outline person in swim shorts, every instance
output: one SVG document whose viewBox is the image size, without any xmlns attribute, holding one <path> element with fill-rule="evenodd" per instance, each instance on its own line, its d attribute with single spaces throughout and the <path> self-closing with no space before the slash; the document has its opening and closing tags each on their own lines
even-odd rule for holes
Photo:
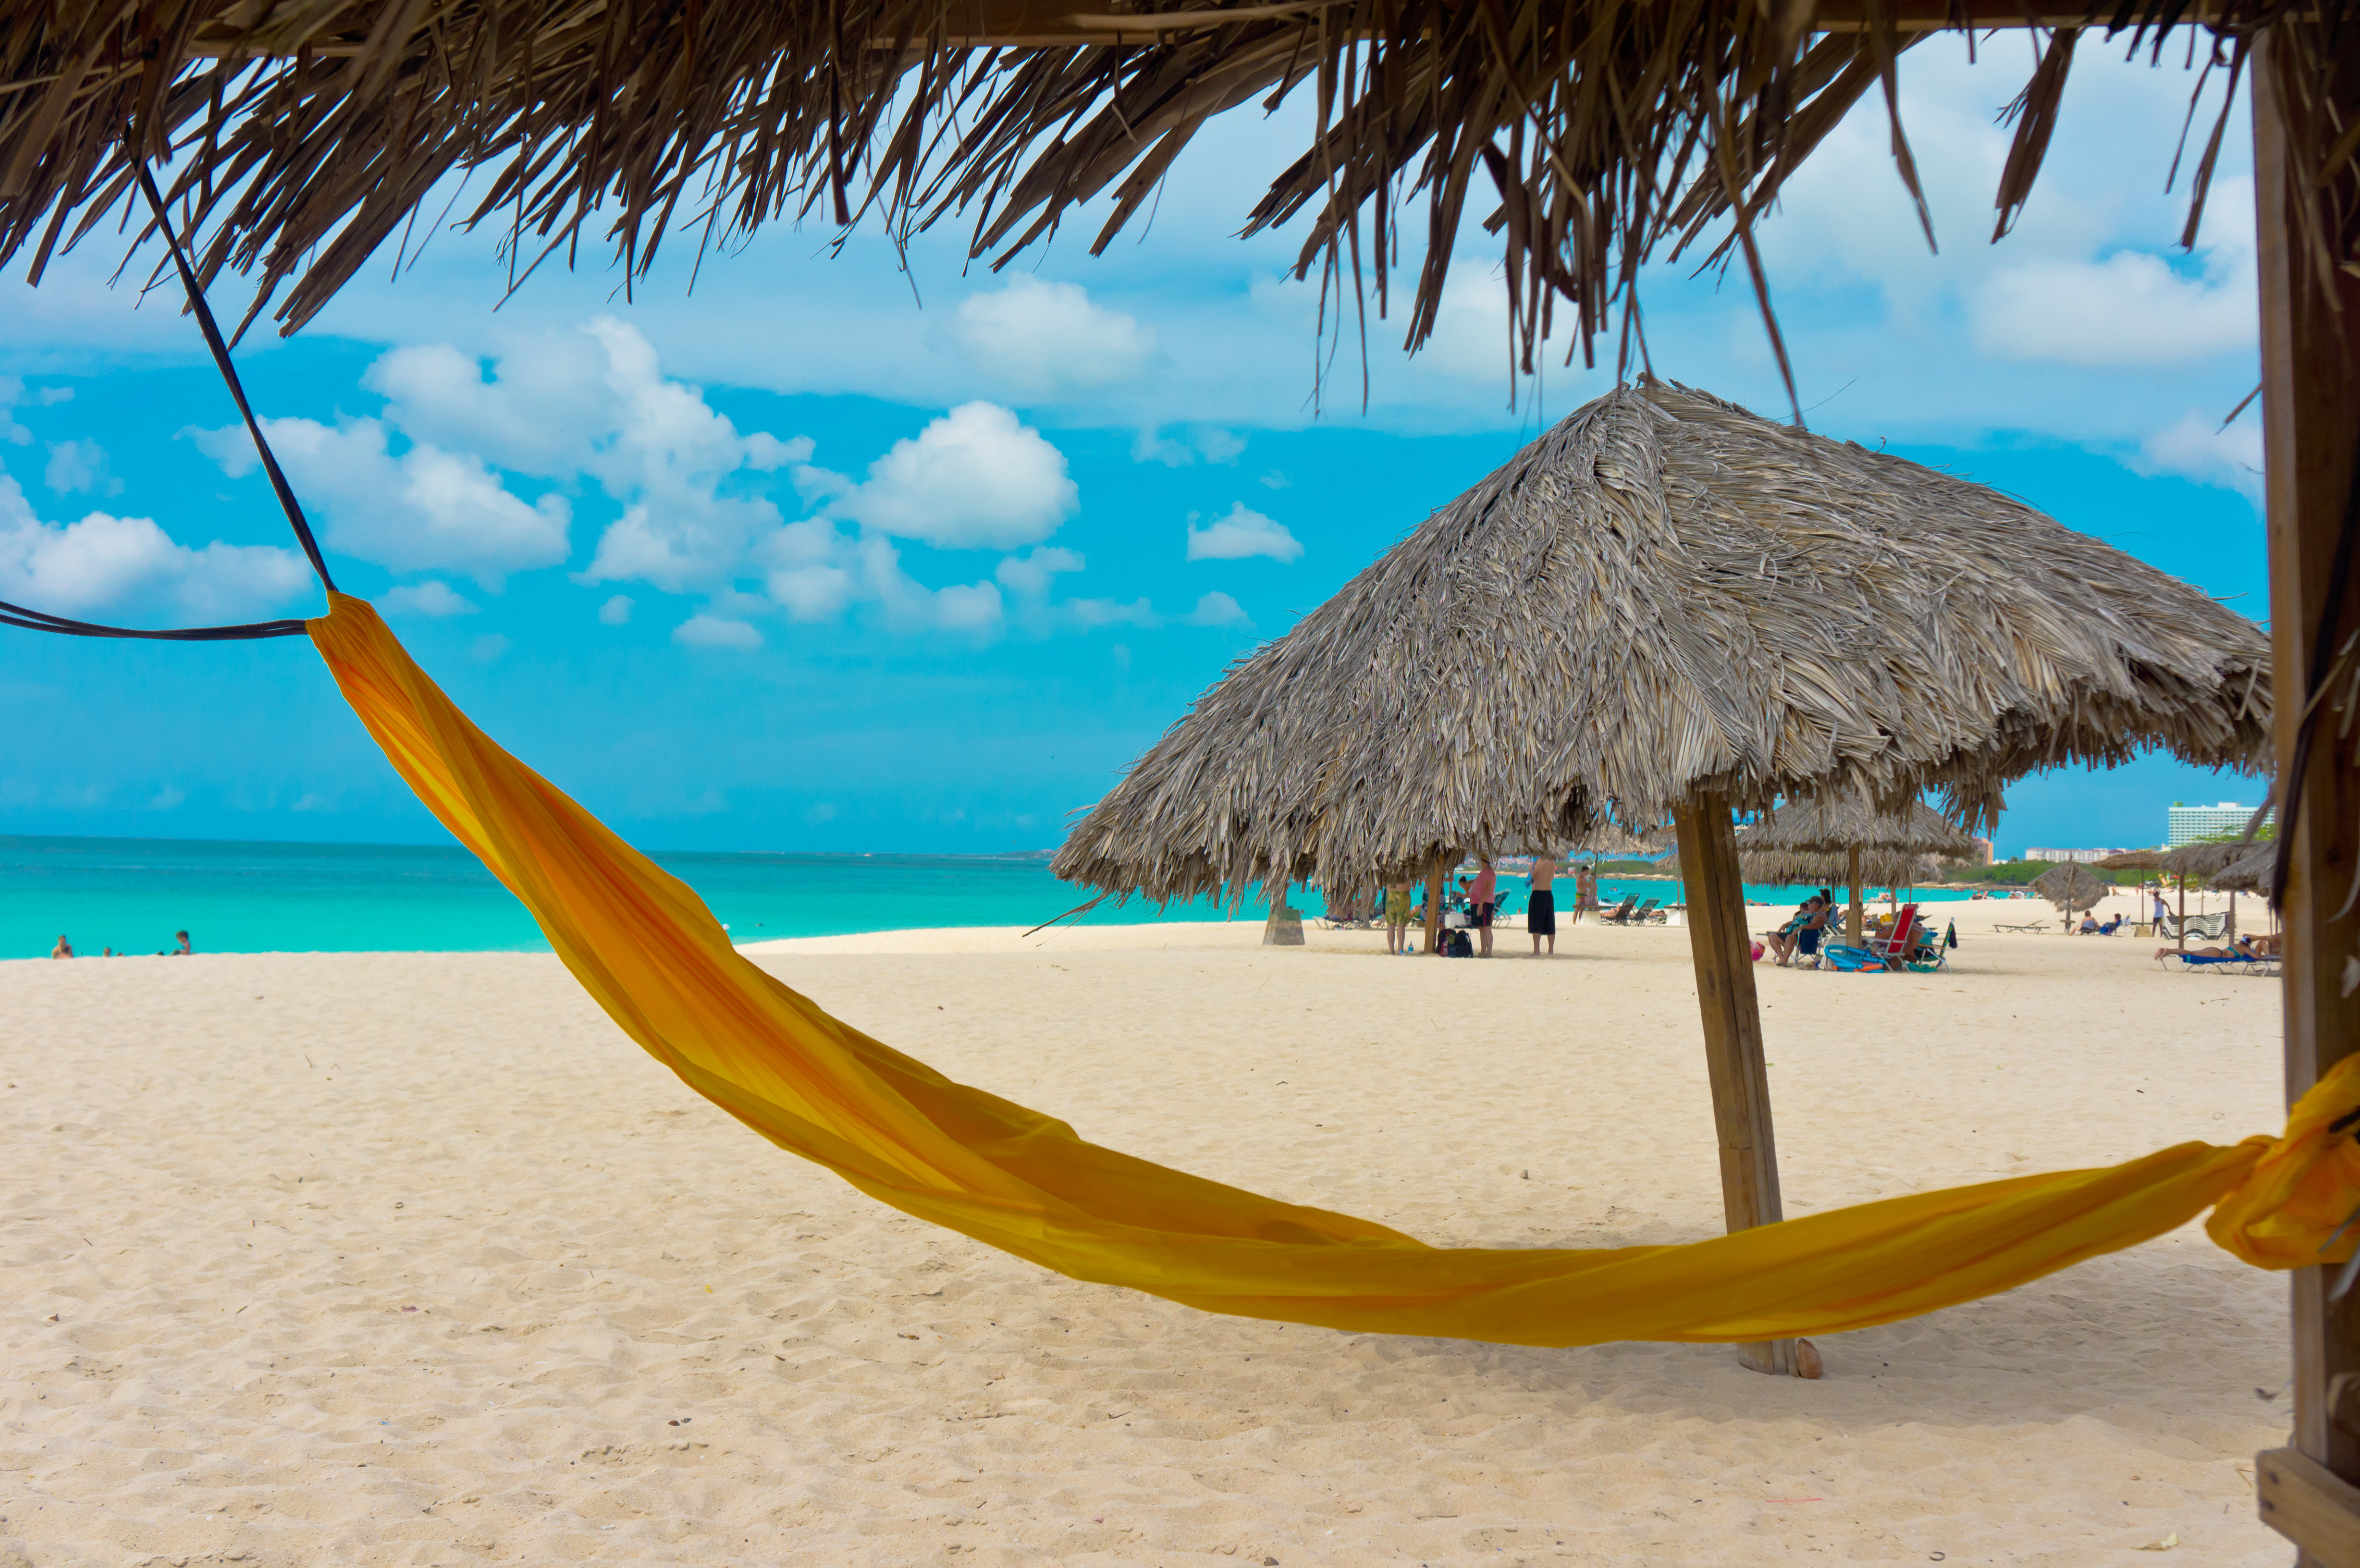
<svg viewBox="0 0 2360 1568">
<path fill-rule="evenodd" d="M 1545 938 L 1549 954 L 1553 956 L 1556 930 L 1556 908 L 1553 884 L 1557 873 L 1557 865 L 1551 852 L 1542 850 L 1534 855 L 1529 876 L 1530 888 L 1528 903 L 1527 930 L 1532 938 L 1534 955 L 1541 955 Z"/>
</svg>

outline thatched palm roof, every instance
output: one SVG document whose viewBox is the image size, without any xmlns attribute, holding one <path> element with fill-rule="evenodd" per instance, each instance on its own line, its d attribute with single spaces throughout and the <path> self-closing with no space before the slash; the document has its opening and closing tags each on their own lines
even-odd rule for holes
<svg viewBox="0 0 2360 1568">
<path fill-rule="evenodd" d="M 740 0 L 630 5 L 606 0 L 0 0 L 0 264 L 34 246 L 33 274 L 127 194 L 126 145 L 172 170 L 195 223 L 205 278 L 228 265 L 295 288 L 278 310 L 289 331 L 300 324 L 455 171 L 489 171 L 466 218 L 506 232 L 524 265 L 588 236 L 641 269 L 677 226 L 702 245 L 784 216 L 845 224 L 871 204 L 893 226 L 971 217 L 973 254 L 1005 259 L 1098 193 L 1114 198 L 1098 245 L 1145 209 L 1164 170 L 1210 114 L 1302 90 L 1319 103 L 1316 139 L 1244 219 L 1249 232 L 1313 210 L 1298 271 L 1326 263 L 1386 307 L 1399 202 L 1422 205 L 1426 242 L 1407 326 L 1413 344 L 1430 332 L 1464 216 L 1501 234 L 1525 361 L 1557 299 L 1574 307 L 1585 342 L 1651 256 L 1685 248 L 1730 216 L 1713 256 L 1742 256 L 1763 290 L 1751 225 L 1847 109 L 1880 86 L 1894 109 L 1896 172 L 1918 188 L 1898 114 L 1896 56 L 1934 29 L 1975 27 L 1976 8 L 1944 0 L 1793 0 L 1710 7 L 1605 0 L 1308 0 L 1281 5 L 1188 0 Z M 2152 38 L 2200 17 L 2234 89 L 2257 28 L 2285 69 L 2294 180 L 2322 267 L 2351 254 L 2354 232 L 2333 219 L 2355 148 L 2311 114 L 2351 0 L 2219 0 L 2191 12 L 2181 0 L 1994 8 L 1982 20 L 2053 27 L 2024 93 L 1996 202 L 2004 233 L 2039 171 L 2081 27 Z M 2199 208 L 2222 140 L 2217 128 L 2193 170 Z"/>
<path fill-rule="evenodd" d="M 1804 852 L 1833 856 L 1840 864 L 1850 849 L 1913 853 L 1918 855 L 1961 856 L 1973 852 L 1973 840 L 1962 828 L 1918 801 L 1909 801 L 1898 811 L 1880 811 L 1873 800 L 1859 793 L 1833 793 L 1783 802 L 1755 822 L 1735 830 L 1740 853 Z"/>
<path fill-rule="evenodd" d="M 2099 877 L 2087 866 L 2077 863 L 2062 863 L 2035 879 L 2032 887 L 2061 911 L 2070 914 L 2091 909 L 2104 898 L 2118 890 L 2114 884 Z"/>
<path fill-rule="evenodd" d="M 1743 882 L 1754 885 L 1825 887 L 1840 892 L 1848 886 L 1851 862 L 1844 852 L 1783 850 L 1745 850 L 1741 847 L 1740 866 Z M 1938 879 L 1939 866 L 1934 859 L 1903 851 L 1872 849 L 1861 853 L 1860 872 L 1863 887 L 1907 887 Z"/>
<path fill-rule="evenodd" d="M 2264 841 L 2237 846 L 2243 853 L 2224 868 L 2210 877 L 2209 884 L 2212 887 L 2230 891 L 2244 891 L 2269 895 L 2275 885 L 2277 845 L 2274 842 Z"/>
<path fill-rule="evenodd" d="M 1530 843 L 1577 839 L 1601 820 L 1655 824 L 1702 789 L 1758 811 L 1790 794 L 1863 793 L 1896 807 L 1936 788 L 1956 819 L 1988 818 L 2005 781 L 2069 760 L 2115 764 L 2151 746 L 2204 766 L 2256 767 L 2269 746 L 2268 642 L 2255 625 L 2185 584 L 1995 492 L 1894 457 L 1775 424 L 1698 391 L 1650 382 L 1612 392 L 1577 411 L 1411 534 L 1282 637 L 1234 666 L 1071 832 L 1054 866 L 1061 878 L 1168 899 L 1273 879 L 1337 886 Z"/>
<path fill-rule="evenodd" d="M 2175 847 L 2161 847 L 2136 850 L 2107 856 L 2092 863 L 2102 870 L 2154 870 L 2169 876 L 2209 877 L 2239 858 L 2252 846 L 2245 841 L 2202 841 Z"/>
</svg>

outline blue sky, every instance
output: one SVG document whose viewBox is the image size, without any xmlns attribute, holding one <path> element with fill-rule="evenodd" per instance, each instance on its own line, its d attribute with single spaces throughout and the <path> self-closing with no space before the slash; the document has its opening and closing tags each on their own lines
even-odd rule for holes
<svg viewBox="0 0 2360 1568">
<path fill-rule="evenodd" d="M 253 336 L 240 356 L 251 392 L 349 590 L 376 598 L 424 663 L 490 732 L 640 842 L 662 847 L 986 851 L 1043 847 L 1230 661 L 1284 629 L 1397 539 L 1612 378 L 1557 364 L 1537 383 L 1510 384 L 1495 252 L 1470 223 L 1433 345 L 1407 358 L 1397 324 L 1371 324 L 1367 408 L 1350 344 L 1315 395 L 1317 287 L 1283 277 L 1300 235 L 1229 237 L 1308 129 L 1295 109 L 1217 122 L 1179 161 L 1150 230 L 1088 256 L 1089 216 L 1002 273 L 964 264 L 955 234 L 920 236 L 904 274 L 882 236 L 777 228 L 705 263 L 690 294 L 687 245 L 629 292 L 607 267 L 545 268 L 510 299 L 492 235 L 442 232 L 399 276 L 384 256 L 297 339 Z M 2266 613 L 2257 416 L 2218 426 L 2256 380 L 2250 165 L 2240 110 L 2198 250 L 2176 249 L 2185 198 L 2162 190 L 2192 78 L 2081 55 L 2040 189 L 2007 241 L 1985 244 L 2025 41 L 1999 38 L 1973 66 L 1950 39 L 1904 57 L 1907 122 L 1943 246 L 1929 255 L 1887 156 L 1881 103 L 1839 127 L 1761 234 L 1811 425 L 1992 483 L 2262 617 Z M 121 243 L 93 238 L 33 290 L 0 278 L 0 596 L 65 614 L 162 624 L 315 612 L 318 602 L 196 337 L 168 295 L 112 285 Z M 440 833 L 375 753 L 304 642 L 158 648 L 8 634 L 0 642 L 0 832 L 405 842 Z M 2151 759 L 2112 773 L 2029 779 L 2013 789 L 2001 845 L 2155 843 L 2170 800 L 2253 799 L 2256 788 Z M 1658 372 L 1779 414 L 1785 401 L 1743 282 L 1656 267 L 1644 286 Z"/>
</svg>

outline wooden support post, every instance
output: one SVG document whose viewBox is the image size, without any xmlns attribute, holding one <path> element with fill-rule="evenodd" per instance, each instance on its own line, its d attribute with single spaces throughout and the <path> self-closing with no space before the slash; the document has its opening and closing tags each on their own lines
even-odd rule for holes
<svg viewBox="0 0 2360 1568">
<path fill-rule="evenodd" d="M 1848 874 L 1849 905 L 1847 920 L 1847 942 L 1855 947 L 1862 945 L 1864 922 L 1859 847 L 1853 846 L 1848 850 Z"/>
<path fill-rule="evenodd" d="M 1446 869 L 1438 866 L 1429 874 L 1426 887 L 1425 953 L 1429 955 L 1438 954 L 1442 924 L 1442 903 Z"/>
<path fill-rule="evenodd" d="M 1732 817 L 1725 797 L 1706 791 L 1674 811 L 1718 1144 L 1726 1225 L 1730 1232 L 1778 1222 L 1782 1209 L 1761 1028 Z M 1740 1345 L 1743 1363 L 1757 1371 L 1817 1376 L 1818 1356 L 1801 1341 L 1783 1340 Z"/>
<path fill-rule="evenodd" d="M 2323 620 L 2335 620 L 2334 643 L 2360 626 L 2360 595 L 2345 583 L 2341 604 L 2329 605 L 2333 568 L 2360 450 L 2360 281 L 2306 247 L 2301 212 L 2308 179 L 2290 151 L 2289 114 L 2308 115 L 2322 143 L 2360 114 L 2360 29 L 2342 29 L 2322 97 L 2288 83 L 2292 40 L 2273 28 L 2258 38 L 2253 83 L 2266 481 L 2279 800 L 2291 789 L 2295 735 L 2314 672 Z M 2299 811 L 2280 811 L 2278 832 L 2291 838 L 2283 899 L 2286 1091 L 2290 1102 L 2360 1043 L 2360 996 L 2344 996 L 2343 965 L 2360 945 L 2360 918 L 2334 918 L 2354 874 L 2360 786 L 2330 723 L 2322 724 L 2303 774 Z M 2336 1479 L 2360 1483 L 2360 1429 L 2333 1421 L 2332 1392 L 2338 1377 L 2360 1371 L 2360 1295 L 2327 1301 L 2327 1268 L 2310 1267 L 2291 1272 L 2293 1449 Z M 2322 1568 L 2328 1540 L 2360 1540 L 2360 1530 L 2333 1536 L 2318 1516 L 2299 1534 L 2270 1510 L 2266 1492 L 2263 1517 L 2302 1547 L 2299 1563 Z M 2339 171 L 2332 204 L 2353 222 L 2350 180 Z M 2320 1484 L 2311 1490 L 2349 1516 L 2353 1495 Z M 2350 236 L 2326 234 L 2312 243 L 2340 248 Z"/>
</svg>

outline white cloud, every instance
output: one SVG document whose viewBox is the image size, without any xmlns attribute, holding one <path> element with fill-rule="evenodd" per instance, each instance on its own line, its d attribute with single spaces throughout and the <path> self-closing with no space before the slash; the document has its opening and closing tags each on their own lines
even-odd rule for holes
<svg viewBox="0 0 2360 1568">
<path fill-rule="evenodd" d="M 2142 471 L 2174 474 L 2210 485 L 2238 490 L 2258 505 L 2263 495 L 2262 431 L 2258 417 L 2251 411 L 2223 430 L 2215 420 L 2191 410 L 2172 425 L 2146 438 L 2134 467 Z"/>
<path fill-rule="evenodd" d="M 854 551 L 866 591 L 883 607 L 890 624 L 912 628 L 954 630 L 984 635 L 998 629 L 1005 608 L 1000 587 L 990 581 L 932 590 L 910 578 L 900 565 L 899 551 L 886 538 L 869 537 L 859 541 Z"/>
<path fill-rule="evenodd" d="M 1214 464 L 1233 464 L 1248 445 L 1246 440 L 1227 430 L 1216 427 L 1198 427 L 1183 439 L 1165 437 L 1152 426 L 1136 431 L 1131 455 L 1136 463 L 1156 462 L 1169 467 L 1189 466 L 1200 460 Z"/>
<path fill-rule="evenodd" d="M 629 596 L 617 593 L 602 603 L 597 614 L 599 623 L 608 626 L 623 626 L 629 621 L 635 603 Z"/>
<path fill-rule="evenodd" d="M 1972 301 L 1975 340 L 1981 351 L 2004 359 L 2097 367 L 2170 365 L 2252 351 L 2257 339 L 2256 268 L 2251 230 L 2232 225 L 2204 251 L 2202 277 L 2188 276 L 2152 250 L 2121 249 L 2101 260 L 2046 259 L 1997 273 L 1983 284 Z M 2211 202 L 2251 209 L 2250 180 L 2221 180 Z"/>
<path fill-rule="evenodd" d="M 1223 626 L 1246 624 L 1249 618 L 1242 607 L 1235 598 L 1226 593 L 1212 591 L 1201 595 L 1195 608 L 1185 619 L 1185 624 L 1202 626 Z"/>
<path fill-rule="evenodd" d="M 28 404 L 44 407 L 70 400 L 73 395 L 71 387 L 29 388 L 20 376 L 0 374 L 0 441 L 27 446 L 33 441 L 33 433 L 13 417 L 12 409 Z"/>
<path fill-rule="evenodd" d="M 723 648 L 748 651 L 760 648 L 763 640 L 759 629 L 746 622 L 699 613 L 673 629 L 673 639 L 689 647 Z"/>
<path fill-rule="evenodd" d="M 283 548 L 235 546 L 214 541 L 198 550 L 175 543 L 152 519 L 94 513 L 61 527 L 39 520 L 14 478 L 0 473 L 0 597 L 59 615 L 80 617 L 103 609 L 133 609 L 171 613 L 179 618 L 205 622 L 231 621 L 283 604 L 311 582 L 309 568 L 298 554 Z"/>
<path fill-rule="evenodd" d="M 1057 547 L 1039 546 L 1022 558 L 1013 556 L 1001 560 L 995 571 L 995 579 L 1011 593 L 1024 598 L 1044 598 L 1052 588 L 1055 574 L 1080 572 L 1087 562 L 1082 553 Z"/>
<path fill-rule="evenodd" d="M 868 480 L 841 493 L 832 504 L 835 511 L 880 533 L 914 539 L 940 547 L 1011 550 L 1045 539 L 1078 506 L 1078 494 L 1061 452 L 1004 407 L 971 401 L 932 421 L 914 438 L 901 440 L 870 466 Z"/>
<path fill-rule="evenodd" d="M 394 588 L 383 595 L 379 603 L 389 612 L 443 617 L 477 613 L 477 606 L 440 580 L 430 580 L 420 583 Z"/>
<path fill-rule="evenodd" d="M 1304 548 L 1284 526 L 1238 501 L 1230 513 L 1203 528 L 1196 528 L 1193 517 L 1187 530 L 1186 560 L 1193 561 L 1265 557 L 1286 563 L 1302 556 Z"/>
<path fill-rule="evenodd" d="M 374 419 L 349 419 L 333 428 L 304 418 L 263 420 L 266 434 L 298 493 L 316 504 L 324 519 L 323 541 L 332 549 L 401 572 L 441 569 L 463 572 L 496 593 L 510 572 L 563 562 L 569 551 L 570 506 L 553 493 L 530 505 L 511 494 L 478 455 L 418 443 L 398 456 L 389 452 L 388 424 Z M 200 447 L 234 478 L 259 466 L 244 428 L 233 426 L 194 433 Z"/>
<path fill-rule="evenodd" d="M 71 440 L 51 444 L 43 479 L 48 488 L 61 495 L 80 493 L 118 495 L 125 489 L 124 482 L 111 474 L 104 448 L 94 440 Z"/>
<path fill-rule="evenodd" d="M 1021 393 L 1043 396 L 1093 390 L 1133 378 L 1156 363 L 1156 333 L 1130 315 L 1093 304 L 1078 285 L 1017 277 L 1000 291 L 973 295 L 960 304 L 952 325 L 952 335 L 978 366 Z"/>
</svg>

